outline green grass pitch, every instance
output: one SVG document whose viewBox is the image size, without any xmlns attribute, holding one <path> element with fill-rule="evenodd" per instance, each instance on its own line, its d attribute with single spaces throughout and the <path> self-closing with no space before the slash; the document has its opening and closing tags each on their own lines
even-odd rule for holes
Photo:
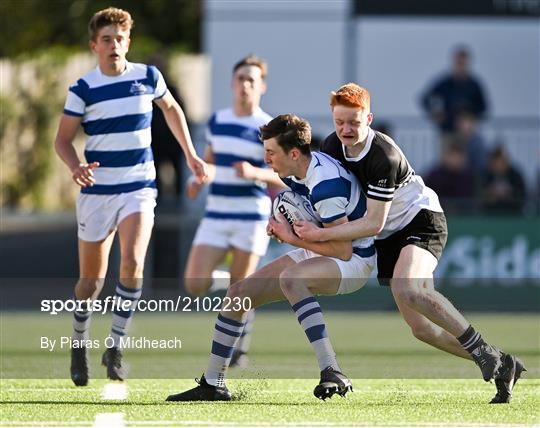
<svg viewBox="0 0 540 428">
<path fill-rule="evenodd" d="M 125 400 L 103 399 L 104 371 L 98 364 L 103 349 L 91 350 L 92 380 L 87 388 L 75 388 L 69 379 L 69 350 L 56 349 L 52 352 L 40 348 L 40 337 L 70 335 L 70 316 L 37 315 L 27 312 L 2 312 L 1 317 L 1 367 L 0 418 L 2 426 L 92 426 L 104 417 L 121 418 L 125 426 L 254 426 L 532 426 L 540 424 L 540 326 L 538 316 L 511 314 L 500 315 L 468 314 L 470 321 L 490 341 L 520 356 L 529 370 L 517 385 L 510 405 L 488 405 L 495 389 L 494 385 L 481 381 L 477 368 L 471 362 L 444 354 L 416 341 L 397 313 L 325 313 L 328 328 L 342 368 L 353 380 L 355 391 L 344 398 L 337 396 L 323 403 L 311 394 L 319 373 L 316 360 L 302 331 L 291 313 L 262 311 L 257 315 L 249 369 L 231 370 L 228 385 L 236 399 L 229 403 L 166 403 L 165 396 L 195 386 L 193 378 L 200 376 L 206 365 L 215 314 L 137 314 L 131 333 L 135 336 L 161 338 L 180 337 L 183 349 L 160 350 L 134 349 L 125 351 L 125 359 L 131 364 L 131 379 L 126 382 L 128 394 Z M 105 338 L 110 324 L 110 316 L 94 317 L 91 338 Z"/>
</svg>

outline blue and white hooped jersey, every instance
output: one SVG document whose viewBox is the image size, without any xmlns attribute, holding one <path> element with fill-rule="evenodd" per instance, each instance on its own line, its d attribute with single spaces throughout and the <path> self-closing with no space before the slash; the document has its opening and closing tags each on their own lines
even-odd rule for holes
<svg viewBox="0 0 540 428">
<path fill-rule="evenodd" d="M 301 179 L 291 176 L 283 179 L 284 183 L 294 191 L 308 198 L 313 208 L 319 215 L 323 224 L 329 223 L 346 216 L 349 222 L 363 217 L 366 211 L 366 199 L 355 176 L 345 169 L 340 162 L 321 152 L 312 152 L 312 158 L 305 178 Z M 375 254 L 374 241 L 373 237 L 355 239 L 352 244 L 354 253 L 362 257 L 368 257 Z"/>
<path fill-rule="evenodd" d="M 98 66 L 80 79 L 69 89 L 63 113 L 68 115 L 81 117 L 83 130 L 87 136 L 84 155 L 88 163 L 97 161 L 101 166 L 93 170 L 96 183 L 93 187 L 82 188 L 81 192 L 88 194 L 116 194 L 129 192 L 147 187 L 156 188 L 155 179 L 156 175 L 151 147 L 152 101 L 166 94 L 167 88 L 164 80 L 157 67 L 127 62 L 126 69 L 120 76 L 105 76 Z"/>
<path fill-rule="evenodd" d="M 232 165 L 236 162 L 245 161 L 257 167 L 264 167 L 264 146 L 259 137 L 259 127 L 269 122 L 273 118 L 259 108 L 250 116 L 237 116 L 231 108 L 216 111 L 210 118 L 207 129 L 207 138 L 214 156 L 216 171 L 214 181 L 211 183 L 207 200 L 205 217 L 217 219 L 244 220 L 267 220 L 271 212 L 271 202 L 266 191 L 266 184 L 236 176 L 236 172 Z"/>
</svg>

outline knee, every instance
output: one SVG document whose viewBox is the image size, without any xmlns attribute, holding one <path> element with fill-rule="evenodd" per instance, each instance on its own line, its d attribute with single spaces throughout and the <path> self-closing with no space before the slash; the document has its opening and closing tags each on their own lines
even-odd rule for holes
<svg viewBox="0 0 540 428">
<path fill-rule="evenodd" d="M 393 280 L 392 285 L 393 292 L 395 299 L 401 303 L 413 308 L 417 307 L 422 298 L 422 294 L 425 289 L 420 289 L 411 282 L 407 280 L 399 280 L 397 281 Z"/>
<path fill-rule="evenodd" d="M 204 296 L 207 292 L 211 285 L 211 280 L 207 278 L 202 278 L 184 277 L 184 286 L 187 293 L 193 296 L 199 297 Z"/>
<path fill-rule="evenodd" d="M 81 278 L 78 282 L 75 288 L 75 296 L 77 299 L 84 300 L 90 298 L 96 298 L 100 292 L 103 286 L 103 279 Z"/>
<path fill-rule="evenodd" d="M 143 276 L 144 266 L 144 257 L 140 256 L 139 257 L 133 254 L 128 255 L 123 255 L 121 259 L 121 276 L 127 278 L 140 278 Z"/>
<path fill-rule="evenodd" d="M 247 286 L 245 281 L 240 281 L 230 285 L 227 292 L 227 296 L 231 299 L 237 298 L 241 299 L 247 296 L 247 292 L 246 288 Z"/>
<path fill-rule="evenodd" d="M 282 271 L 279 277 L 279 281 L 280 287 L 285 296 L 286 296 L 295 291 L 297 287 L 298 280 L 295 269 L 286 269 Z"/>
</svg>

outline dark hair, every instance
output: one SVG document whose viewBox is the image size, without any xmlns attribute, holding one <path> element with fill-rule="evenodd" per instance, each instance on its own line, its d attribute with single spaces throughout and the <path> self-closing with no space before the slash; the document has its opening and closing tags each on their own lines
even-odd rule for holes
<svg viewBox="0 0 540 428">
<path fill-rule="evenodd" d="M 268 67 L 266 61 L 254 55 L 250 54 L 239 61 L 234 65 L 233 70 L 233 74 L 240 68 L 244 66 L 255 66 L 261 68 L 261 76 L 263 80 L 267 77 Z"/>
<path fill-rule="evenodd" d="M 275 137 L 279 145 L 285 153 L 289 153 L 291 149 L 296 148 L 304 155 L 310 154 L 311 150 L 310 144 L 311 142 L 311 126 L 307 121 L 293 114 L 280 115 L 273 119 L 267 124 L 260 127 L 261 139 L 266 140 Z"/>
</svg>

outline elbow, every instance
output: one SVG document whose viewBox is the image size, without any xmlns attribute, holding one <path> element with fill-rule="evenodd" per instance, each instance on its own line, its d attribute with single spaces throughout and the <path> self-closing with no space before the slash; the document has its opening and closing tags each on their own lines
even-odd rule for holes
<svg viewBox="0 0 540 428">
<path fill-rule="evenodd" d="M 351 260 L 353 253 L 352 245 L 348 245 L 347 247 L 342 249 L 342 251 L 340 251 L 340 253 L 337 258 L 338 258 L 344 261 L 348 261 Z"/>
<path fill-rule="evenodd" d="M 376 236 L 382 232 L 384 228 L 385 224 L 385 219 L 383 220 L 376 221 L 372 223 L 371 232 L 371 236 Z"/>
</svg>

